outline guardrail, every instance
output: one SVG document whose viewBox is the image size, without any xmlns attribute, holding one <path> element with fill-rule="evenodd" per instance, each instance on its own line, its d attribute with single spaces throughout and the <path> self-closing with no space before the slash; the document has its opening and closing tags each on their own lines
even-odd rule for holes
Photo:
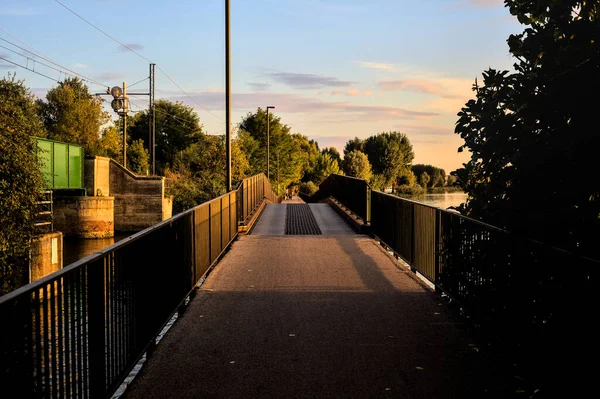
<svg viewBox="0 0 600 399">
<path fill-rule="evenodd" d="M 562 381 L 581 380 L 586 371 L 577 366 L 596 342 L 590 316 L 595 310 L 596 297 L 595 292 L 600 262 L 573 254 L 511 233 L 459 214 L 369 189 L 366 180 L 361 184 L 356 183 L 356 179 L 336 175 L 334 183 L 325 188 L 332 195 L 355 213 L 362 217 L 366 203 L 370 203 L 370 232 L 406 262 L 412 270 L 418 272 L 460 305 L 467 315 L 495 341 L 501 343 L 516 362 L 547 376 L 554 375 Z M 357 187 L 357 200 L 348 199 L 352 189 Z"/>
<path fill-rule="evenodd" d="M 0 297 L 0 386 L 5 397 L 53 397 L 104 398 L 114 392 L 168 321 L 223 252 L 237 235 L 238 225 L 264 198 L 277 199 L 263 174 L 243 180 L 238 189 L 179 214 L 70 265 L 55 273 Z"/>
</svg>

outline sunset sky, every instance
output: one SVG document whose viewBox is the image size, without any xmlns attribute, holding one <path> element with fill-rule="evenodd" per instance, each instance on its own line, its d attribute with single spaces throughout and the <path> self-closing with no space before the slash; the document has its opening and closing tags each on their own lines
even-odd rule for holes
<svg viewBox="0 0 600 399">
<path fill-rule="evenodd" d="M 486 68 L 510 69 L 513 63 L 505 39 L 523 30 L 499 0 L 231 0 L 233 121 L 237 123 L 248 112 L 271 105 L 277 108 L 273 111 L 293 130 L 318 141 L 320 147 L 335 146 L 341 152 L 346 141 L 355 136 L 363 138 L 382 131 L 396 130 L 406 134 L 414 145 L 416 163 L 430 163 L 450 171 L 460 167 L 469 155 L 456 153 L 461 140 L 453 131 L 460 107 L 472 96 L 471 85 Z M 224 0 L 143 1 L 139 0 L 59 0 L 66 6 L 160 67 L 156 72 L 156 97 L 183 102 L 197 109 L 206 133 L 224 133 Z M 0 74 L 15 71 L 39 97 L 66 75 L 32 61 L 35 57 L 12 44 L 43 54 L 46 58 L 101 83 L 89 85 L 92 92 L 103 92 L 103 86 L 121 85 L 124 80 L 130 85 L 148 77 L 148 61 L 123 47 L 77 17 L 54 0 L 0 0 L 0 57 L 47 75 L 51 80 L 0 59 Z M 133 111 L 147 107 L 147 97 L 134 98 Z M 131 87 L 131 91 L 148 91 L 147 80 Z M 192 99 L 179 90 L 164 73 L 176 82 Z"/>
</svg>

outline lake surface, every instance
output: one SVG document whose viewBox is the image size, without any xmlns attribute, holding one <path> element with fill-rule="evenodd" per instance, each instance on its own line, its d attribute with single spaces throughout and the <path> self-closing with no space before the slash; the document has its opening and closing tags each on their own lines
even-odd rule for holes
<svg viewBox="0 0 600 399">
<path fill-rule="evenodd" d="M 93 239 L 73 238 L 65 237 L 63 240 L 63 268 L 87 256 L 103 249 L 133 234 L 134 233 L 116 233 L 115 237 L 109 238 Z"/>
<path fill-rule="evenodd" d="M 426 194 L 415 196 L 405 197 L 411 200 L 415 201 L 439 208 L 446 209 L 452 206 L 458 206 L 462 203 L 466 201 L 467 194 L 458 192 L 454 192 L 450 193 Z"/>
</svg>

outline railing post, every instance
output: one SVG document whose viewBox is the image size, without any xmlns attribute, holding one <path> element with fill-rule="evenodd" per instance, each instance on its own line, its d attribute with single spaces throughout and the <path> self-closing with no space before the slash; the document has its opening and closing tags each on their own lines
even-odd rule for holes
<svg viewBox="0 0 600 399">
<path fill-rule="evenodd" d="M 416 226 L 415 217 L 415 205 L 411 203 L 411 211 L 412 215 L 411 220 L 411 262 L 410 267 L 412 272 L 416 274 L 416 269 L 413 265 L 415 264 L 415 245 L 416 241 L 415 237 L 416 233 L 415 224 Z"/>
<path fill-rule="evenodd" d="M 365 215 L 366 213 L 366 218 L 365 222 L 366 224 L 370 224 L 371 220 L 371 189 L 367 183 L 365 183 L 366 187 L 366 197 L 367 195 L 366 202 L 366 210 Z"/>
<path fill-rule="evenodd" d="M 88 326 L 89 376 L 89 390 L 91 398 L 104 398 L 106 394 L 106 373 L 105 342 L 105 318 L 104 307 L 105 295 L 104 291 L 106 262 L 110 260 L 105 257 L 98 261 L 88 264 L 87 282 L 88 298 Z"/>
<path fill-rule="evenodd" d="M 433 279 L 436 293 L 439 290 L 438 285 L 439 281 L 440 271 L 441 246 L 441 211 L 437 210 L 436 209 L 435 232 L 435 247 L 434 270 L 434 277 Z"/>
</svg>

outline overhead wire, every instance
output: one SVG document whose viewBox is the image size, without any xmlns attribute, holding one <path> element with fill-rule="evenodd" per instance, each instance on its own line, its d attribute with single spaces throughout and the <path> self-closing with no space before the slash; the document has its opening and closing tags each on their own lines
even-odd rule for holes
<svg viewBox="0 0 600 399">
<path fill-rule="evenodd" d="M 50 69 L 65 75 L 65 77 L 68 75 L 75 77 L 77 77 L 76 76 L 69 73 L 53 67 L 40 61 L 22 54 L 14 50 L 0 44 L 0 48 L 3 48 L 16 54 L 34 62 L 35 64 L 33 65 L 38 64 L 44 66 Z M 26 65 L 25 69 L 27 69 L 31 71 L 36 71 L 33 69 L 29 69 Z M 58 82 L 61 79 L 57 79 Z"/>
<path fill-rule="evenodd" d="M 58 80 L 54 78 L 39 72 L 32 69 L 30 69 L 26 66 L 21 65 L 8 59 L 1 56 L 0 55 L 0 59 L 1 59 L 14 65 L 20 67 L 29 71 L 37 74 L 44 77 L 56 82 L 58 82 Z"/>
<path fill-rule="evenodd" d="M 143 79 L 132 84 L 128 84 L 127 87 L 128 88 L 132 87 L 149 79 L 149 77 L 147 77 Z"/>
<path fill-rule="evenodd" d="M 26 49 L 10 41 L 0 37 L 0 41 L 1 40 L 13 46 L 34 56 L 42 59 L 54 65 L 67 71 L 70 75 L 78 77 L 87 82 L 98 85 L 104 87 L 109 87 L 109 86 L 70 69 L 62 65 L 55 62 L 49 58 L 44 56 L 38 51 L 34 52 Z M 4 47 L 4 48 L 14 52 L 26 58 L 33 59 L 23 54 L 20 54 L 14 50 Z M 8 33 L 3 30 L 1 31 L 7 34 Z M 36 62 L 41 63 L 40 61 L 36 60 Z M 66 74 L 66 72 L 60 71 Z M 13 36 L 9 34 L 12 38 Z M 29 47 L 33 49 L 30 45 Z"/>
<path fill-rule="evenodd" d="M 191 96 L 173 79 L 157 64 L 137 51 L 128 46 L 106 32 L 86 19 L 82 16 L 58 0 L 54 1 L 70 12 L 86 23 L 123 47 L 128 50 L 150 63 L 154 63 L 161 73 L 162 73 L 183 93 L 192 101 L 203 109 L 208 113 L 219 120 L 223 121 L 223 119 L 213 113 L 201 104 Z"/>
</svg>

